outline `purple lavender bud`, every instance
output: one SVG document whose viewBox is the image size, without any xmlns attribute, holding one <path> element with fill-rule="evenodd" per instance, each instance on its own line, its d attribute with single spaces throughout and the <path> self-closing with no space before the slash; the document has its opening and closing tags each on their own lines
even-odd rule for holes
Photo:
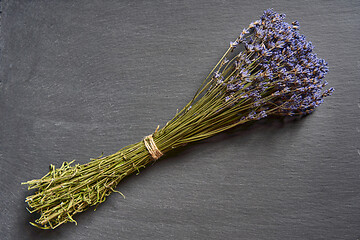
<svg viewBox="0 0 360 240">
<path fill-rule="evenodd" d="M 219 79 L 221 76 L 221 75 L 218 71 L 214 73 L 214 77 L 215 79 Z"/>
<path fill-rule="evenodd" d="M 244 35 L 248 34 L 249 33 L 248 29 L 246 29 L 244 28 L 241 34 Z"/>
<path fill-rule="evenodd" d="M 290 88 L 289 87 L 285 87 L 282 91 L 282 93 L 286 93 L 290 92 Z"/>
<path fill-rule="evenodd" d="M 283 41 L 278 41 L 275 43 L 275 47 L 278 48 L 283 48 L 285 46 L 285 42 Z"/>
<path fill-rule="evenodd" d="M 256 113 L 257 112 L 253 111 L 252 112 L 251 111 L 247 117 L 247 119 L 251 120 L 256 119 Z"/>
<path fill-rule="evenodd" d="M 271 41 L 270 42 L 269 41 L 267 45 L 268 49 L 272 49 L 275 48 L 275 43 Z"/>
<path fill-rule="evenodd" d="M 246 50 L 249 52 L 253 52 L 254 50 L 254 45 L 246 43 L 245 46 Z"/>
<path fill-rule="evenodd" d="M 293 28 L 293 29 L 298 30 L 300 28 L 299 23 L 297 20 L 292 22 Z"/>
<path fill-rule="evenodd" d="M 228 102 L 232 97 L 233 96 L 229 96 L 225 97 L 225 102 Z"/>
<path fill-rule="evenodd" d="M 322 96 L 324 97 L 331 96 L 335 89 L 332 87 L 331 88 L 324 92 Z"/>
<path fill-rule="evenodd" d="M 255 44 L 254 46 L 254 50 L 255 52 L 259 52 L 263 49 L 262 48 L 260 44 Z"/>
<path fill-rule="evenodd" d="M 265 49 L 264 48 L 261 52 L 261 55 L 267 57 L 271 56 L 271 52 Z"/>
<path fill-rule="evenodd" d="M 263 110 L 262 112 L 261 110 L 257 117 L 258 120 L 263 118 L 267 117 L 267 115 L 265 111 Z"/>
<path fill-rule="evenodd" d="M 280 93 L 278 89 L 277 91 L 276 91 L 273 93 L 271 94 L 274 96 L 280 96 Z"/>
<path fill-rule="evenodd" d="M 256 20 L 258 21 L 255 21 L 251 23 L 250 24 L 248 28 L 249 29 L 255 28 L 259 26 L 260 24 L 260 20 Z"/>
<path fill-rule="evenodd" d="M 259 101 L 255 101 L 253 105 L 255 107 L 259 107 L 261 104 L 261 102 Z"/>
<path fill-rule="evenodd" d="M 252 63 L 252 62 L 249 58 L 245 58 L 245 63 L 248 65 Z"/>
<path fill-rule="evenodd" d="M 264 31 L 262 29 L 258 28 L 256 28 L 256 31 L 255 36 L 260 39 L 263 39 L 264 35 Z"/>
<path fill-rule="evenodd" d="M 233 42 L 230 41 L 230 48 L 237 48 L 235 47 L 239 44 L 238 43 L 237 41 Z"/>
<path fill-rule="evenodd" d="M 227 91 L 233 91 L 237 90 L 237 85 L 235 84 L 227 84 L 226 88 L 227 86 Z"/>
</svg>

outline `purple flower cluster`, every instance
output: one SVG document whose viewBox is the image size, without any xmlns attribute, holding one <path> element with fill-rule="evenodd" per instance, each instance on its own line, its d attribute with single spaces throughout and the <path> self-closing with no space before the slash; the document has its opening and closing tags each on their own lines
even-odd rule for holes
<svg viewBox="0 0 360 240">
<path fill-rule="evenodd" d="M 313 52 L 313 46 L 311 42 L 305 40 L 305 36 L 299 34 L 299 24 L 296 20 L 290 24 L 284 22 L 285 15 L 276 13 L 271 9 L 267 9 L 260 19 L 250 24 L 248 28 L 243 30 L 239 37 L 233 42 L 230 43 L 230 49 L 233 53 L 235 48 L 242 45 L 245 48 L 231 60 L 233 70 L 229 71 L 224 68 L 223 71 L 216 72 L 215 78 L 225 86 L 227 92 L 226 101 L 229 102 L 243 104 L 252 104 L 252 108 L 246 119 L 258 119 L 270 114 L 283 116 L 304 115 L 311 113 L 317 106 L 323 102 L 324 97 L 330 95 L 335 90 L 331 88 L 324 92 L 323 89 L 327 82 L 323 79 L 328 71 L 327 63 Z"/>
</svg>

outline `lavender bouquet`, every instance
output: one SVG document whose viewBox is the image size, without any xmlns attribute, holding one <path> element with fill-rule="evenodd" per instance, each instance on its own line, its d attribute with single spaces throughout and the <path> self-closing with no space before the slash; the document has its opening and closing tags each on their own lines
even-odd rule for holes
<svg viewBox="0 0 360 240">
<path fill-rule="evenodd" d="M 299 24 L 296 20 L 290 24 L 284 22 L 285 15 L 276 13 L 271 9 L 267 9 L 259 20 L 252 22 L 230 45 L 228 49 L 207 77 L 191 101 L 162 128 L 157 127 L 154 133 L 146 137 L 142 141 L 126 147 L 111 155 L 94 159 L 83 165 L 64 162 L 61 167 L 56 169 L 54 165 L 50 165 L 50 170 L 43 178 L 29 181 L 22 184 L 27 184 L 29 189 L 38 189 L 34 194 L 26 198 L 31 213 L 36 212 L 41 216 L 32 225 L 45 229 L 53 229 L 66 222 L 77 222 L 72 218 L 75 214 L 105 201 L 106 197 L 113 192 L 118 192 L 115 188 L 122 179 L 150 163 L 156 160 L 169 151 L 192 142 L 204 139 L 244 123 L 261 119 L 267 116 L 303 116 L 311 113 L 322 103 L 324 98 L 333 92 L 333 88 L 323 91 L 327 83 L 324 78 L 328 70 L 326 62 L 315 55 L 311 42 L 306 41 L 305 36 L 299 34 Z"/>
</svg>

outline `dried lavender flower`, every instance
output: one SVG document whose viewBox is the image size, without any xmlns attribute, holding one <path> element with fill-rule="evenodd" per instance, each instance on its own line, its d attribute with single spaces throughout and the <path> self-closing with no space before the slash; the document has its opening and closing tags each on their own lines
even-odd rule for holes
<svg viewBox="0 0 360 240">
<path fill-rule="evenodd" d="M 262 119 L 268 116 L 303 116 L 311 113 L 323 102 L 324 98 L 332 94 L 335 89 L 322 90 L 328 83 L 323 79 L 328 71 L 327 63 L 313 52 L 313 46 L 311 42 L 306 41 L 305 36 L 299 34 L 299 23 L 295 21 L 289 24 L 284 21 L 286 15 L 277 13 L 268 8 L 264 13 L 261 18 L 251 23 L 230 45 L 226 52 L 204 81 L 192 100 L 163 127 L 136 144 L 128 146 L 109 156 L 97 158 L 83 165 L 64 162 L 61 167 L 57 169 L 52 164 L 49 173 L 42 178 L 26 182 L 30 189 L 37 189 L 36 193 L 26 198 L 30 211 L 39 213 L 40 217 L 32 225 L 45 229 L 53 229 L 67 222 L 77 222 L 72 218 L 76 213 L 81 212 L 104 201 L 108 195 L 114 192 L 119 192 L 115 188 L 122 179 L 157 159 L 169 151 L 192 142 L 204 139 L 243 123 Z"/>
</svg>

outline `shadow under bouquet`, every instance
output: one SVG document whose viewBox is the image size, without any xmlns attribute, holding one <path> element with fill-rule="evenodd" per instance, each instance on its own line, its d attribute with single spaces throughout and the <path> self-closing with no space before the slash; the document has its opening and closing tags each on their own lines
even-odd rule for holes
<svg viewBox="0 0 360 240">
<path fill-rule="evenodd" d="M 303 116 L 312 113 L 334 89 L 323 90 L 327 83 L 323 78 L 328 71 L 327 63 L 313 52 L 313 45 L 299 33 L 299 24 L 296 20 L 290 24 L 284 22 L 285 15 L 276 13 L 271 9 L 267 9 L 259 19 L 253 22 L 235 39 L 204 81 L 191 101 L 168 122 L 164 127 L 156 129 L 154 133 L 146 137 L 142 141 L 128 146 L 111 155 L 94 159 L 83 165 L 64 162 L 60 168 L 50 165 L 50 170 L 43 178 L 25 182 L 29 189 L 37 189 L 34 194 L 26 198 L 30 212 L 36 212 L 41 215 L 32 225 L 45 229 L 53 229 L 66 222 L 77 222 L 72 218 L 76 214 L 101 203 L 113 192 L 117 192 L 116 187 L 122 179 L 150 163 L 157 160 L 164 154 L 186 144 L 208 138 L 214 135 L 244 123 L 261 119 L 270 116 Z"/>
</svg>

